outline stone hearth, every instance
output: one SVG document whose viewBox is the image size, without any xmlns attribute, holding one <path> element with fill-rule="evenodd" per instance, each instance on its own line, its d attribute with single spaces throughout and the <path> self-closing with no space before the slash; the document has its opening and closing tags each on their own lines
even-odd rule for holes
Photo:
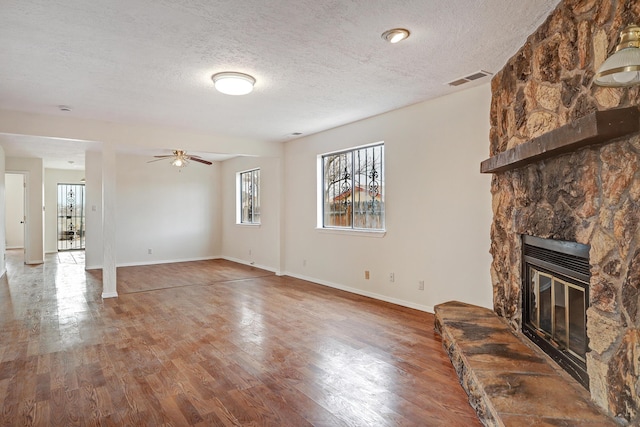
<svg viewBox="0 0 640 427">
<path fill-rule="evenodd" d="M 590 245 L 590 307 L 587 312 L 587 328 L 589 347 L 586 358 L 591 399 L 608 414 L 632 425 L 640 425 L 640 136 L 637 132 L 603 145 L 595 145 L 512 169 L 494 173 L 492 181 L 493 219 L 491 230 L 492 277 L 495 312 L 515 331 L 520 331 L 522 320 L 522 234 Z M 640 88 L 600 88 L 592 83 L 595 72 L 615 46 L 620 29 L 632 23 L 640 23 L 640 3 L 636 0 L 564 0 L 518 52 L 492 80 L 490 156 L 496 156 L 600 110 L 624 107 L 637 107 L 640 103 Z"/>
<path fill-rule="evenodd" d="M 449 302 L 435 307 L 436 318 L 435 327 L 442 337 L 444 347 L 449 355 L 472 405 L 485 426 L 539 426 L 596 427 L 619 426 L 616 422 L 600 412 L 598 408 L 590 399 L 589 393 L 563 371 L 556 367 L 550 359 L 535 347 L 527 344 L 522 337 L 512 331 L 504 320 L 488 309 L 457 302 Z"/>
</svg>

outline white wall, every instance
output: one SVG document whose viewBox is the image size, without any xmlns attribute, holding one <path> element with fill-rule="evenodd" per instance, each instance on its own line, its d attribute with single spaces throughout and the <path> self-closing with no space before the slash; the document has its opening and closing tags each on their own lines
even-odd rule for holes
<svg viewBox="0 0 640 427">
<path fill-rule="evenodd" d="M 85 176 L 85 172 L 80 170 L 45 169 L 44 175 L 45 221 L 45 253 L 57 253 L 57 184 L 61 183 L 68 184 L 82 184 L 81 179 Z"/>
<path fill-rule="evenodd" d="M 24 248 L 24 198 L 25 194 L 24 181 L 24 175 L 20 174 L 5 174 L 5 185 L 6 215 L 5 219 L 6 231 L 6 249 L 20 249 Z"/>
<path fill-rule="evenodd" d="M 183 261 L 214 258 L 220 256 L 221 248 L 220 226 L 222 214 L 220 164 L 216 163 L 210 166 L 193 163 L 181 170 L 170 165 L 168 161 L 148 163 L 149 157 L 130 155 L 118 155 L 116 167 L 116 253 L 118 265 L 133 265 Z M 152 249 L 152 254 L 148 254 L 148 249 Z"/>
<path fill-rule="evenodd" d="M 488 156 L 490 85 L 481 86 L 296 140 L 285 144 L 284 203 L 284 263 L 287 274 L 428 311 L 435 305 L 450 300 L 457 300 L 489 307 L 493 304 L 490 278 L 489 234 L 491 218 L 490 176 L 479 174 L 479 163 Z M 380 141 L 385 141 L 386 219 L 387 233 L 383 238 L 338 234 L 316 229 L 316 163 L 318 154 Z M 425 280 L 425 291 L 418 290 L 419 280 Z M 364 270 L 370 270 L 370 280 L 364 280 Z M 395 282 L 388 281 L 390 272 L 395 273 Z"/>
<path fill-rule="evenodd" d="M 102 217 L 102 156 L 100 151 L 87 151 L 85 154 L 85 172 L 86 208 L 85 217 L 86 223 L 85 256 L 85 269 L 98 269 L 102 267 L 103 261 Z"/>
<path fill-rule="evenodd" d="M 27 226 L 25 243 L 26 247 L 25 262 L 28 264 L 38 264 L 44 262 L 44 219 L 43 210 L 44 206 L 43 183 L 43 172 L 44 172 L 42 159 L 31 158 L 7 157 L 5 161 L 6 172 L 27 172 L 27 195 L 26 199 L 27 217 L 26 226 Z"/>
<path fill-rule="evenodd" d="M 5 155 L 3 147 L 0 146 L 0 242 L 4 242 L 6 237 L 5 222 L 6 199 L 5 196 Z M 0 244 L 0 276 L 3 276 L 6 272 L 6 260 L 5 262 L 6 250 L 5 245 Z"/>
<path fill-rule="evenodd" d="M 270 157 L 238 157 L 224 162 L 222 167 L 223 187 L 223 201 L 224 211 L 222 221 L 222 228 L 224 255 L 226 259 L 247 264 L 252 264 L 276 272 L 280 273 L 280 225 L 281 163 L 281 159 Z M 260 198 L 261 208 L 260 225 L 241 225 L 236 223 L 236 173 L 256 168 L 260 168 L 261 191 Z"/>
</svg>

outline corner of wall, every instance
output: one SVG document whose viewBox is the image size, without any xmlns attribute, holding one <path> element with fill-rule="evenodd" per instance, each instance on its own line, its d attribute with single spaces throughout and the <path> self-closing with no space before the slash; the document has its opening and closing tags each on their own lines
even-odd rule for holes
<svg viewBox="0 0 640 427">
<path fill-rule="evenodd" d="M 5 165 L 5 154 L 3 149 L 0 145 L 0 272 L 3 277 L 6 273 L 6 228 L 5 213 L 6 209 L 5 192 L 5 174 L 6 170 Z"/>
</svg>

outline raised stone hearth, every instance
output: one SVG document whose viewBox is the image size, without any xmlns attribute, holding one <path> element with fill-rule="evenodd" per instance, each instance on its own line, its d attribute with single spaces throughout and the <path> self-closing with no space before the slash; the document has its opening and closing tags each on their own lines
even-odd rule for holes
<svg viewBox="0 0 640 427">
<path fill-rule="evenodd" d="M 590 280 L 589 287 L 590 306 L 586 313 L 589 344 L 586 357 L 589 390 L 592 400 L 612 418 L 616 417 L 630 425 L 640 424 L 640 135 L 638 131 L 550 157 L 545 157 L 528 164 L 517 164 L 511 169 L 492 169 L 493 222 L 491 229 L 492 278 L 495 312 L 515 331 L 521 331 L 523 317 L 522 272 L 522 236 L 527 235 L 589 245 Z M 563 0 L 545 22 L 492 79 L 491 127 L 489 155 L 497 160 L 525 151 L 526 145 L 565 126 L 572 126 L 598 111 L 627 107 L 637 108 L 640 103 L 640 86 L 628 88 L 604 88 L 593 85 L 593 77 L 597 69 L 614 49 L 620 30 L 631 23 L 640 23 L 640 0 Z"/>
<path fill-rule="evenodd" d="M 435 327 L 442 337 L 444 347 L 449 355 L 472 405 L 478 414 L 480 421 L 487 426 L 537 426 L 594 427 L 619 426 L 615 421 L 602 414 L 594 403 L 590 401 L 589 393 L 578 383 L 554 365 L 552 361 L 536 348 L 528 344 L 491 310 L 458 302 L 449 302 L 435 306 Z"/>
</svg>

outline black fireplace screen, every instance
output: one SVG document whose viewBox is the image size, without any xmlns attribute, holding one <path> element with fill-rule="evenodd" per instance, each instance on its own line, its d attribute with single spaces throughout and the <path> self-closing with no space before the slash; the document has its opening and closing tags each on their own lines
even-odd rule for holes
<svg viewBox="0 0 640 427">
<path fill-rule="evenodd" d="M 530 236 L 523 236 L 524 257 L 523 332 L 575 378 L 588 388 L 588 377 L 586 371 L 586 353 L 588 349 L 588 340 L 586 330 L 586 312 L 589 302 L 589 281 L 590 275 L 588 254 L 589 246 L 571 242 L 542 239 Z"/>
</svg>

